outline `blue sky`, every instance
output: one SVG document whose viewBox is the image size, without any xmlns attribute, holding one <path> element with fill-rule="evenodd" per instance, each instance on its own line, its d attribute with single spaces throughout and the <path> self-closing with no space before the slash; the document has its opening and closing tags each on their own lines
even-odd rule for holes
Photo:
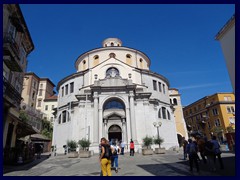
<svg viewBox="0 0 240 180">
<path fill-rule="evenodd" d="M 116 37 L 122 40 L 124 46 L 130 47 L 141 51 L 148 55 L 151 61 L 150 70 L 166 77 L 169 81 L 172 88 L 178 88 L 181 95 L 183 105 L 187 105 L 205 96 L 220 92 L 233 92 L 220 43 L 213 38 L 234 13 L 235 9 L 234 5 L 228 4 L 175 5 L 159 4 L 147 5 L 133 4 L 109 5 L 105 4 L 93 5 L 76 4 L 70 5 L 55 5 L 45 4 L 47 5 L 22 4 L 20 6 L 36 49 L 28 56 L 28 66 L 27 71 L 35 72 L 40 77 L 48 77 L 56 84 L 65 77 L 75 72 L 74 63 L 78 56 L 89 50 L 100 47 L 103 40 L 109 37 Z"/>
</svg>

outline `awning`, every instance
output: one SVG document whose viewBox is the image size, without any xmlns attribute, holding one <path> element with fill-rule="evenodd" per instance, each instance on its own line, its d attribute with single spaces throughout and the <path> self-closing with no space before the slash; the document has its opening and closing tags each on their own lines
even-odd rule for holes
<svg viewBox="0 0 240 180">
<path fill-rule="evenodd" d="M 37 142 L 48 142 L 52 140 L 48 138 L 41 134 L 32 134 L 30 137 L 31 141 L 36 143 Z"/>
<path fill-rule="evenodd" d="M 28 135 L 35 134 L 37 133 L 35 129 L 30 125 L 24 122 L 17 117 L 13 115 L 10 113 L 9 112 L 9 116 L 14 120 L 18 122 L 16 130 L 16 134 L 17 138 L 19 138 L 24 137 Z"/>
</svg>

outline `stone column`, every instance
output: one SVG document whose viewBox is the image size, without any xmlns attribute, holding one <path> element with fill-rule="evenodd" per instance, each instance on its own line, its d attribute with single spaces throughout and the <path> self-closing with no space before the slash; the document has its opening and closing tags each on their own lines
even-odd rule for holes
<svg viewBox="0 0 240 180">
<path fill-rule="evenodd" d="M 101 108 L 100 107 L 98 111 L 99 113 L 99 117 L 98 115 L 99 119 L 98 118 L 99 126 L 99 141 L 100 143 L 100 139 L 104 136 L 103 129 L 103 120 L 102 115 L 103 113 Z"/>
<path fill-rule="evenodd" d="M 136 134 L 136 122 L 135 118 L 134 103 L 134 96 L 133 91 L 130 91 L 129 95 L 130 99 L 130 119 L 131 129 L 131 133 L 132 137 L 131 137 L 134 142 L 136 142 L 137 139 L 135 138 L 137 137 Z"/>
<path fill-rule="evenodd" d="M 107 121 L 108 120 L 104 119 L 104 133 L 103 134 L 106 139 L 108 139 L 107 134 Z"/>
<path fill-rule="evenodd" d="M 126 122 L 125 118 L 123 118 L 122 121 L 122 138 L 123 142 L 125 142 L 126 144 L 127 140 L 127 135 Z"/>
<path fill-rule="evenodd" d="M 130 140 L 131 137 L 132 139 L 132 132 L 130 122 L 131 121 L 130 118 L 130 109 L 128 108 L 126 108 L 126 125 L 128 137 L 127 136 L 128 139 L 126 141 L 127 144 Z"/>
<path fill-rule="evenodd" d="M 99 107 L 98 102 L 98 93 L 96 92 L 94 92 L 94 97 L 93 95 L 94 101 L 94 112 L 93 127 L 93 141 L 94 145 L 96 142 L 98 145 L 99 141 L 99 121 L 98 116 L 99 112 L 98 111 L 99 108 L 98 105 Z"/>
</svg>

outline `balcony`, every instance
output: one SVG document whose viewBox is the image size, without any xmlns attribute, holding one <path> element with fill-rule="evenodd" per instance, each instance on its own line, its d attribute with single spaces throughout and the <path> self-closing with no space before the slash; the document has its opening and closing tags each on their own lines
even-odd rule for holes
<svg viewBox="0 0 240 180">
<path fill-rule="evenodd" d="M 20 108 L 20 104 L 22 99 L 21 95 L 11 84 L 4 76 L 3 79 L 3 95 L 4 99 L 8 100 L 12 105 L 18 108 L 19 106 Z"/>
<path fill-rule="evenodd" d="M 19 52 L 19 47 L 15 40 L 14 39 L 11 34 L 7 33 L 4 35 L 3 42 L 3 59 L 7 67 L 12 71 L 21 72 L 23 71 L 20 65 L 19 66 L 20 61 Z"/>
</svg>

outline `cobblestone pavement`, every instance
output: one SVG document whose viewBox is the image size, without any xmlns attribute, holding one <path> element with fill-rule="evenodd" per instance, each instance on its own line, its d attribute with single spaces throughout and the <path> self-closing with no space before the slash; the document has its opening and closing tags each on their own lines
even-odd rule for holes
<svg viewBox="0 0 240 180">
<path fill-rule="evenodd" d="M 119 169 L 118 173 L 112 171 L 112 176 L 235 176 L 235 154 L 231 153 L 223 153 L 222 155 L 225 166 L 225 170 L 220 170 L 218 165 L 217 167 L 217 171 L 211 172 L 209 167 L 201 162 L 200 165 L 200 171 L 201 172 L 197 173 L 195 168 L 192 174 L 189 169 L 188 161 L 181 160 L 182 156 L 182 152 L 178 153 L 174 151 L 167 151 L 166 154 L 157 154 L 144 156 L 135 152 L 135 156 L 129 156 L 129 153 L 119 156 Z M 32 162 L 28 164 L 16 166 L 4 166 L 4 176 L 100 176 L 100 164 L 98 160 L 97 154 L 89 158 L 69 158 L 65 155 L 49 157 L 49 155 L 44 154 L 41 159 L 37 159 Z"/>
</svg>

